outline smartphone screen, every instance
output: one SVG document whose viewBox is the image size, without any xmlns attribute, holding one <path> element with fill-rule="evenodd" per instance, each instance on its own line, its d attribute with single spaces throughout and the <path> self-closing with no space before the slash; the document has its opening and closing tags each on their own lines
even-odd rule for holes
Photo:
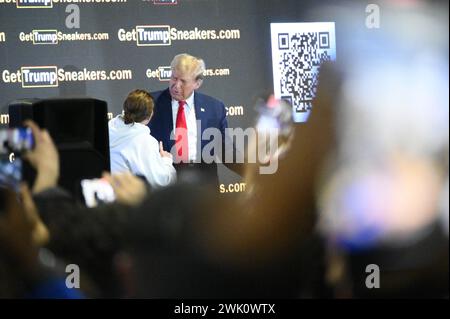
<svg viewBox="0 0 450 319">
<path fill-rule="evenodd" d="M 23 165 L 22 154 L 27 151 L 32 149 L 34 146 L 34 140 L 31 129 L 22 127 L 20 128 L 4 128 L 0 129 L 0 187 L 13 189 L 14 191 L 18 192 L 22 180 L 23 170 Z"/>
<path fill-rule="evenodd" d="M 5 128 L 0 130 L 0 155 L 8 155 L 11 153 L 15 153 L 16 156 L 28 150 L 31 150 L 34 146 L 34 139 L 30 128 Z"/>
<path fill-rule="evenodd" d="M 115 200 L 115 196 L 114 191 L 111 185 L 104 179 L 98 178 L 100 179 L 85 179 L 81 181 L 82 194 L 84 198 L 86 206 L 93 207 L 97 206 L 101 204 L 110 203 Z"/>
<path fill-rule="evenodd" d="M 16 158 L 13 160 L 8 156 L 0 155 L 0 187 L 13 189 L 15 191 L 19 191 L 20 184 L 22 180 L 22 158 Z"/>
</svg>

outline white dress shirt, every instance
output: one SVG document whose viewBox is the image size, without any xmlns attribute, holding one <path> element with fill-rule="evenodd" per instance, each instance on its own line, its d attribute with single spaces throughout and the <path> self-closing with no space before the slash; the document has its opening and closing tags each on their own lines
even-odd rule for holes
<svg viewBox="0 0 450 319">
<path fill-rule="evenodd" d="M 185 115 L 187 128 L 188 132 L 188 151 L 189 161 L 195 161 L 197 157 L 197 126 L 195 110 L 194 101 L 194 93 L 192 93 L 190 97 L 186 100 L 186 103 L 184 107 L 184 111 Z M 173 130 L 175 130 L 176 126 L 176 121 L 179 105 L 178 101 L 172 100 Z"/>
</svg>

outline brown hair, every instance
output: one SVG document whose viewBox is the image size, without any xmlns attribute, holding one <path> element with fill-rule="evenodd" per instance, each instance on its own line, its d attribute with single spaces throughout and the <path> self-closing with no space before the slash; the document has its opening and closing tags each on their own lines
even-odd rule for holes
<svg viewBox="0 0 450 319">
<path fill-rule="evenodd" d="M 141 89 L 137 89 L 129 93 L 123 105 L 124 116 L 123 116 L 125 124 L 128 124 L 137 122 L 141 122 L 151 117 L 153 113 L 154 106 L 154 102 L 152 96 L 146 91 Z"/>
</svg>

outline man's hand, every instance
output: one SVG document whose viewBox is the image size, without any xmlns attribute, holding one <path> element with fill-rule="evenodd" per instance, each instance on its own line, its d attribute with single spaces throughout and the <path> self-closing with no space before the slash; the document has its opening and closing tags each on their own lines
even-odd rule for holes
<svg viewBox="0 0 450 319">
<path fill-rule="evenodd" d="M 147 190 L 146 185 L 144 181 L 128 172 L 111 175 L 112 174 L 107 173 L 103 173 L 103 177 L 111 184 L 115 193 L 116 200 L 120 203 L 133 206 L 140 204 L 147 194 Z"/>
<path fill-rule="evenodd" d="M 162 141 L 160 141 L 159 146 L 160 155 L 163 157 L 166 157 L 171 159 L 173 158 L 172 154 L 166 151 L 164 151 Z"/>
<path fill-rule="evenodd" d="M 36 123 L 30 120 L 25 121 L 25 125 L 31 128 L 35 142 L 35 146 L 33 150 L 27 152 L 24 156 L 36 170 L 37 174 L 35 182 L 33 186 L 33 193 L 37 193 L 49 188 L 56 186 L 59 176 L 59 156 L 56 148 L 48 132 L 39 128 Z"/>
</svg>

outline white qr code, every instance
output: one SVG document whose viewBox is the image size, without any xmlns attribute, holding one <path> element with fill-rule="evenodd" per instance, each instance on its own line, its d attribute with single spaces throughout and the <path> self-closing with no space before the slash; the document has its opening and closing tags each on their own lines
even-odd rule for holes
<svg viewBox="0 0 450 319">
<path fill-rule="evenodd" d="M 316 93 L 318 82 L 318 76 L 320 65 L 325 61 L 334 61 L 336 57 L 335 26 L 333 22 L 316 22 L 312 23 L 271 23 L 271 35 L 274 90 L 275 98 L 286 100 L 293 108 L 293 118 L 295 122 L 304 122 L 308 119 L 312 105 L 312 101 Z"/>
</svg>

